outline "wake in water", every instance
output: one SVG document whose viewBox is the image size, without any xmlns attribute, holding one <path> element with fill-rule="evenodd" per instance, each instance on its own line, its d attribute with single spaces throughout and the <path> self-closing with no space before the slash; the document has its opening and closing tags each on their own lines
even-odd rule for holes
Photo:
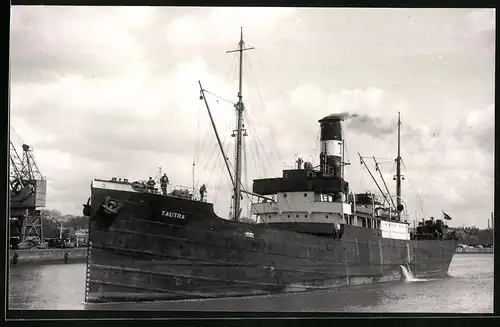
<svg viewBox="0 0 500 327">
<path fill-rule="evenodd" d="M 402 273 L 403 278 L 404 276 L 404 281 L 407 282 L 415 282 L 428 281 L 428 279 L 425 279 L 415 278 L 413 274 L 407 261 L 405 261 L 405 264 L 400 266 Z"/>
</svg>

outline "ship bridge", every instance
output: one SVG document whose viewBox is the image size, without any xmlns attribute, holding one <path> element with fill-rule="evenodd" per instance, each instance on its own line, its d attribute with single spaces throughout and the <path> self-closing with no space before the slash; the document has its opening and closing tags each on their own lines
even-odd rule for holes
<svg viewBox="0 0 500 327">
<path fill-rule="evenodd" d="M 293 170 L 283 170 L 283 177 L 279 178 L 256 179 L 253 183 L 253 192 L 262 195 L 269 195 L 286 192 L 310 192 L 330 194 L 341 193 L 347 193 L 350 185 L 340 177 L 329 175 L 325 175 L 323 172 L 306 169 L 295 169 Z"/>
<path fill-rule="evenodd" d="M 350 184 L 343 179 L 343 158 L 342 115 L 330 115 L 319 120 L 320 126 L 320 147 L 319 164 L 315 169 L 310 161 L 303 164 L 302 159 L 298 157 L 296 169 L 283 170 L 283 176 L 279 178 L 256 179 L 253 183 L 253 193 L 263 196 L 273 195 L 275 200 L 268 203 L 267 199 L 252 204 L 252 214 L 257 215 L 265 224 L 278 224 L 296 230 L 308 230 L 315 229 L 314 233 L 331 233 L 332 226 L 338 226 L 343 223 L 353 222 L 353 208 L 351 204 L 346 202 Z"/>
<path fill-rule="evenodd" d="M 348 218 L 352 211 L 351 205 L 344 202 L 349 189 L 348 184 L 341 177 L 325 174 L 321 171 L 317 171 L 310 169 L 295 169 L 291 170 L 283 170 L 283 177 L 253 180 L 253 193 L 265 196 L 274 195 L 272 202 L 268 198 L 264 198 L 258 202 L 251 205 L 252 213 L 258 216 L 264 223 L 305 223 L 328 224 L 331 230 L 331 224 L 340 224 L 346 222 L 344 214 Z"/>
</svg>

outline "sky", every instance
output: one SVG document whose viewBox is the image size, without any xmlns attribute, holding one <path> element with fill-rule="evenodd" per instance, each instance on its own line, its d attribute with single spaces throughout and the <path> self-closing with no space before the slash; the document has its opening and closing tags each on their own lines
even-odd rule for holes
<svg viewBox="0 0 500 327">
<path fill-rule="evenodd" d="M 245 185 L 250 190 L 253 178 L 278 177 L 300 157 L 317 165 L 319 161 L 318 143 L 319 119 L 332 113 L 348 112 L 359 116 L 344 122 L 346 157 L 345 177 L 355 193 L 378 190 L 356 154 L 364 156 L 370 169 L 380 182 L 371 157 L 375 155 L 391 192 L 395 194 L 394 159 L 397 155 L 397 115 L 401 113 L 401 141 L 404 179 L 402 190 L 410 220 L 432 216 L 440 218 L 443 210 L 451 216 L 450 226 L 474 226 L 486 228 L 493 208 L 495 9 L 254 8 L 132 7 L 84 7 L 12 6 L 10 44 L 11 108 L 11 139 L 17 147 L 23 142 L 32 146 L 39 169 L 48 181 L 47 208 L 78 215 L 90 194 L 91 179 L 116 177 L 139 181 L 159 174 L 159 167 L 168 175 L 172 185 L 196 186 L 207 185 L 208 197 L 221 217 L 228 218 L 231 187 L 199 88 L 198 81 L 211 93 L 206 96 L 229 160 L 234 163 L 234 139 L 231 135 L 236 123 L 236 115 L 232 102 L 237 102 L 238 80 L 238 55 L 225 52 L 237 48 L 242 26 L 246 45 L 256 49 L 245 52 L 243 62 L 243 99 L 245 103 Z"/>
</svg>

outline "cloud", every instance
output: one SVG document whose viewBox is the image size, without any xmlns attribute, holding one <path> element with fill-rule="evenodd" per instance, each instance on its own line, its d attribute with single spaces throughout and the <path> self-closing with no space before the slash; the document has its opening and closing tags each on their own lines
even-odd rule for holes
<svg viewBox="0 0 500 327">
<path fill-rule="evenodd" d="M 475 143 L 489 154 L 493 155 L 494 145 L 494 106 L 492 105 L 480 110 L 476 110 L 467 115 L 466 121 L 460 126 L 464 128 L 456 131 L 460 139 L 466 138 L 469 136 L 476 141 Z"/>
<path fill-rule="evenodd" d="M 361 132 L 367 133 L 373 136 L 380 136 L 394 133 L 396 123 L 394 119 L 388 123 L 384 122 L 382 119 L 373 117 L 367 115 L 351 114 L 347 114 L 345 118 L 347 122 L 347 127 L 354 130 L 358 130 Z"/>
<path fill-rule="evenodd" d="M 397 109 L 397 100 L 387 95 L 383 90 L 373 87 L 369 87 L 365 89 L 359 89 L 349 90 L 343 89 L 339 92 L 323 93 L 317 88 L 309 84 L 297 86 L 291 93 L 290 98 L 291 106 L 297 111 L 303 108 L 310 108 L 312 112 L 318 112 L 318 117 L 323 113 L 325 116 L 332 113 L 344 114 L 346 127 L 372 136 L 382 136 L 386 134 L 394 133 L 395 129 L 397 116 L 396 115 L 389 120 L 381 118 L 382 113 L 390 106 L 395 112 Z M 313 130 L 317 127 L 312 125 L 315 120 L 308 125 L 308 129 Z"/>
<path fill-rule="evenodd" d="M 167 41 L 179 46 L 184 46 L 205 45 L 217 43 L 235 43 L 236 37 L 239 33 L 239 26 L 244 27 L 244 32 L 253 35 L 260 34 L 268 31 L 269 28 L 273 28 L 275 23 L 290 18 L 297 10 L 293 8 L 268 8 L 258 7 L 236 8 L 226 8 L 210 8 L 208 14 L 203 10 L 195 10 L 170 22 L 166 30 Z"/>
<path fill-rule="evenodd" d="M 24 81 L 31 80 L 38 81 L 58 78 L 60 72 L 89 76 L 100 76 L 112 74 L 117 74 L 129 68 L 128 63 L 140 61 L 143 57 L 143 53 L 131 32 L 146 25 L 153 19 L 154 13 L 153 8 L 147 7 L 127 7 L 115 8 L 99 7 L 17 7 L 12 11 L 11 28 L 11 40 L 10 47 L 12 71 L 11 76 L 13 81 L 20 80 Z M 83 30 L 80 26 L 87 26 Z"/>
</svg>

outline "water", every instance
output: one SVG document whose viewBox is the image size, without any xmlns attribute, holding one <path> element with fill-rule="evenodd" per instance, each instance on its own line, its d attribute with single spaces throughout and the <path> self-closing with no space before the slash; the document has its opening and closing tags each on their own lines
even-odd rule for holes
<svg viewBox="0 0 500 327">
<path fill-rule="evenodd" d="M 86 270 L 86 264 L 61 264 L 57 265 L 47 265 L 35 267 L 27 266 L 11 267 L 9 274 L 9 309 L 25 309 L 78 310 L 84 308 L 84 302 Z"/>
<path fill-rule="evenodd" d="M 428 281 L 428 279 L 416 278 L 415 278 L 407 261 L 406 260 L 404 265 L 400 265 L 404 279 L 404 281 L 409 282 L 417 282 Z"/>
<path fill-rule="evenodd" d="M 145 303 L 93 304 L 84 304 L 85 264 L 56 265 L 35 267 L 12 267 L 9 276 L 9 309 L 94 310 L 180 310 L 200 311 L 207 310 L 224 311 L 319 312 L 390 312 L 493 313 L 493 254 L 459 254 L 454 257 L 449 270 L 450 278 L 435 280 L 421 280 L 412 278 L 411 272 L 407 271 L 409 279 L 402 281 L 332 290 L 261 297 Z"/>
</svg>

